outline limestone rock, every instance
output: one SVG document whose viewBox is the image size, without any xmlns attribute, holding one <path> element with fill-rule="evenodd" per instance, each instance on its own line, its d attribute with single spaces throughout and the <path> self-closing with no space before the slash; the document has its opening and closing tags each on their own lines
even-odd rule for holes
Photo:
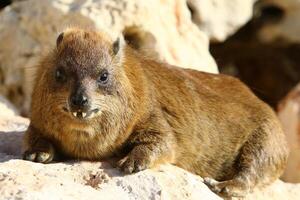
<svg viewBox="0 0 300 200">
<path fill-rule="evenodd" d="M 17 114 L 18 114 L 18 112 L 14 105 L 11 104 L 4 96 L 0 95 L 0 118 L 1 116 L 8 117 L 13 116 Z"/>
<path fill-rule="evenodd" d="M 0 163 L 7 158 L 13 158 L 16 156 L 20 156 L 21 152 L 21 144 L 23 132 L 26 130 L 29 124 L 29 120 L 25 118 L 16 115 L 16 113 L 13 109 L 9 102 L 3 98 L 0 98 Z M 1 177 L 0 179 L 0 184 L 1 182 Z"/>
<path fill-rule="evenodd" d="M 278 110 L 278 116 L 282 123 L 284 131 L 286 134 L 290 149 L 290 153 L 287 166 L 283 178 L 284 180 L 290 182 L 300 182 L 300 132 L 299 128 L 300 122 L 300 84 L 298 84 L 283 100 L 280 104 Z"/>
<path fill-rule="evenodd" d="M 151 200 L 166 199 L 178 200 L 187 199 L 196 199 L 200 197 L 204 199 L 221 199 L 210 191 L 201 181 L 201 179 L 182 170 L 173 166 L 163 166 L 158 170 L 147 170 L 136 174 L 124 176 L 116 169 L 104 167 L 106 163 L 77 162 L 57 163 L 45 165 L 18 160 L 10 160 L 0 164 L 0 194 L 2 198 L 41 199 L 45 198 L 52 199 L 118 199 L 153 199 Z"/>
<path fill-rule="evenodd" d="M 259 36 L 262 41 L 267 42 L 272 42 L 277 40 L 289 42 L 294 43 L 299 43 L 300 41 L 300 28 L 299 24 L 300 16 L 300 1 L 298 0 L 263 0 L 262 2 L 265 6 L 269 5 L 271 6 L 275 6 L 283 10 L 284 14 L 282 19 L 276 23 L 268 24 L 262 27 L 259 33 Z"/>
<path fill-rule="evenodd" d="M 122 33 L 130 44 L 147 55 L 176 65 L 215 73 L 218 71 L 215 63 L 208 50 L 208 37 L 191 21 L 189 11 L 184 0 L 168 0 L 164 1 L 156 0 L 147 1 L 133 0 L 90 1 L 72 0 L 27 0 L 25 1 L 15 2 L 0 12 L 0 93 L 8 97 L 14 104 L 27 110 L 29 106 L 33 75 L 35 69 L 35 65 L 43 52 L 47 52 L 55 43 L 58 33 L 65 28 L 69 26 L 76 26 L 97 29 L 101 29 L 111 34 L 113 38 Z"/>
<path fill-rule="evenodd" d="M 246 23 L 251 19 L 253 10 L 253 6 L 256 0 L 208 0 L 203 1 L 199 0 L 186 0 L 189 7 L 192 12 L 192 18 L 194 22 L 198 25 L 200 29 L 207 33 L 212 41 L 216 41 L 221 42 L 231 35 L 236 32 L 238 28 L 239 28 Z"/>
<path fill-rule="evenodd" d="M 138 200 L 143 199 L 148 200 L 158 200 L 162 199 L 173 200 L 182 200 L 186 199 L 193 200 L 220 200 L 222 199 L 210 191 L 202 182 L 200 178 L 174 166 L 168 165 L 162 166 L 155 170 L 147 170 L 131 175 L 126 175 L 120 174 L 118 170 L 104 166 L 108 163 L 75 162 L 47 164 L 47 165 L 14 159 L 0 163 L 0 194 L 2 199 L 46 199 L 78 199 L 101 199 Z M 300 194 L 300 185 L 289 184 L 278 181 L 271 186 L 261 192 L 256 192 L 248 196 L 246 199 L 253 200 L 265 200 L 269 199 L 276 200 L 280 200 L 284 199 L 291 200 L 295 200 Z"/>
<path fill-rule="evenodd" d="M 160 199 L 169 200 L 197 200 L 201 199 L 206 200 L 218 200 L 222 199 L 209 190 L 203 182 L 201 177 L 192 174 L 182 169 L 172 165 L 162 165 L 154 169 L 147 170 L 130 175 L 125 175 L 111 165 L 111 161 L 99 162 L 77 161 L 69 161 L 47 164 L 43 164 L 20 160 L 22 136 L 29 123 L 27 119 L 19 117 L 14 115 L 9 117 L 0 116 L 0 195 L 1 199 L 23 199 L 27 200 L 57 199 L 99 199 L 112 200 L 116 199 L 123 200 L 138 200 L 143 199 L 148 200 L 156 200 Z M 257 190 L 245 198 L 249 200 L 268 200 L 266 199 L 279 200 L 283 199 L 290 200 L 297 199 L 300 195 L 300 184 L 290 184 L 284 183 L 279 180 L 262 190 Z M 6 120 L 5 124 L 1 123 Z"/>
</svg>

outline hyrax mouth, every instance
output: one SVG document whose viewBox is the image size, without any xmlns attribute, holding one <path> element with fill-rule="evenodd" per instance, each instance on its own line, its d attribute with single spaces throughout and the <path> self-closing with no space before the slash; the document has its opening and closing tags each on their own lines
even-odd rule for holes
<svg viewBox="0 0 300 200">
<path fill-rule="evenodd" d="M 74 112 L 72 113 L 74 117 L 81 118 L 85 118 L 87 115 L 87 113 L 85 112 Z"/>
<path fill-rule="evenodd" d="M 86 119 L 94 117 L 96 113 L 97 114 L 99 111 L 99 109 L 97 108 L 89 111 L 83 112 L 85 111 L 71 111 L 68 109 L 64 107 L 63 110 L 72 114 L 75 118 L 80 119 Z"/>
</svg>

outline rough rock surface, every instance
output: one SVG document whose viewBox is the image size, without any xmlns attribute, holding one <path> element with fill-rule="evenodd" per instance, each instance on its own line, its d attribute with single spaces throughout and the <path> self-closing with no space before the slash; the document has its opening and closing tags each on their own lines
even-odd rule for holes
<svg viewBox="0 0 300 200">
<path fill-rule="evenodd" d="M 2 198 L 39 199 L 76 199 L 121 199 L 146 199 L 150 199 L 154 200 L 159 199 L 196 199 L 201 196 L 204 199 L 220 199 L 215 194 L 211 193 L 207 187 L 201 182 L 201 179 L 182 170 L 172 166 L 164 166 L 157 170 L 149 170 L 132 175 L 123 176 L 117 169 L 105 168 L 105 163 L 75 162 L 58 163 L 46 165 L 17 160 L 11 160 L 0 164 L 0 193 Z"/>
<path fill-rule="evenodd" d="M 282 122 L 283 128 L 286 134 L 290 149 L 290 155 L 288 161 L 287 167 L 283 176 L 283 180 L 290 182 L 300 182 L 300 128 L 299 130 L 300 124 L 300 84 L 298 84 L 283 100 L 280 104 L 278 110 L 278 114 L 279 118 Z"/>
<path fill-rule="evenodd" d="M 260 39 L 265 42 L 273 42 L 277 40 L 285 41 L 290 42 L 294 42 L 299 43 L 300 41 L 300 28 L 299 24 L 300 16 L 300 1 L 298 0 L 263 0 L 262 3 L 266 5 L 277 6 L 275 7 L 281 8 L 284 13 L 284 15 L 282 19 L 276 23 L 266 25 L 261 28 L 259 35 Z"/>
<path fill-rule="evenodd" d="M 204 0 L 205 1 L 197 0 L 186 0 L 189 7 L 192 12 L 192 18 L 193 22 L 197 24 L 201 30 L 202 30 L 209 36 L 212 41 L 216 41 L 221 42 L 231 35 L 236 32 L 236 30 L 249 21 L 252 16 L 253 12 L 253 5 L 257 0 Z"/>
<path fill-rule="evenodd" d="M 27 110 L 29 106 L 34 67 L 41 54 L 49 49 L 54 43 L 59 32 L 67 26 L 76 26 L 106 30 L 114 37 L 122 33 L 125 35 L 125 39 L 134 47 L 152 57 L 157 57 L 161 60 L 184 67 L 217 73 L 218 69 L 208 50 L 209 41 L 207 36 L 192 22 L 190 13 L 184 0 L 167 0 L 163 1 L 157 0 L 146 1 L 134 0 L 89 1 L 75 0 L 25 0 L 27 1 L 16 2 L 6 7 L 0 13 L 0 43 L 5 45 L 0 45 L 0 93 L 8 97 L 17 106 Z"/>
<path fill-rule="evenodd" d="M 21 146 L 21 140 L 23 132 L 27 127 L 29 123 L 27 119 L 19 117 L 15 115 L 8 114 L 0 117 L 0 195 L 1 199 L 24 199 L 28 200 L 51 199 L 108 199 L 132 200 L 149 199 L 154 200 L 158 199 L 171 200 L 182 200 L 186 199 L 193 200 L 206 199 L 213 200 L 221 199 L 207 188 L 200 177 L 172 165 L 163 165 L 155 169 L 147 170 L 131 175 L 125 175 L 111 165 L 108 161 L 104 162 L 70 161 L 47 164 L 41 164 L 20 160 Z M 284 183 L 278 180 L 270 186 L 260 191 L 256 191 L 245 199 L 262 200 L 270 199 L 274 200 L 281 199 L 292 200 L 297 199 L 300 195 L 300 185 Z"/>
<path fill-rule="evenodd" d="M 17 110 L 5 97 L 0 94 L 0 117 L 4 116 L 8 117 L 9 116 L 13 116 L 17 114 L 18 114 Z"/>
</svg>

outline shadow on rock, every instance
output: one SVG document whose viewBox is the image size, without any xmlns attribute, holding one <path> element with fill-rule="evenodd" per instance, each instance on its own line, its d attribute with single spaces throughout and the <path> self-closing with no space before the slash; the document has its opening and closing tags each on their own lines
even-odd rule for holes
<svg viewBox="0 0 300 200">
<path fill-rule="evenodd" d="M 17 158 L 21 158 L 22 141 L 22 137 L 24 133 L 23 131 L 15 132 L 8 132 L 0 131 L 0 162 L 3 162 L 8 160 Z"/>
</svg>

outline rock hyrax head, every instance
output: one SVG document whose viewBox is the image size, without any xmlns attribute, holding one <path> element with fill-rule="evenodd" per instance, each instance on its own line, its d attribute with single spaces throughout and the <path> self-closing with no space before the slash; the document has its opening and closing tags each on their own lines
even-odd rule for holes
<svg viewBox="0 0 300 200">
<path fill-rule="evenodd" d="M 92 119 L 105 111 L 108 112 L 122 104 L 117 96 L 120 95 L 122 88 L 126 82 L 122 67 L 123 38 L 119 37 L 116 41 L 112 41 L 105 33 L 72 28 L 63 32 L 58 36 L 53 58 L 49 64 L 48 62 L 49 67 L 46 71 L 47 80 L 49 88 L 47 92 L 51 98 L 51 103 L 60 114 L 73 119 L 79 122 L 83 122 Z"/>
</svg>

